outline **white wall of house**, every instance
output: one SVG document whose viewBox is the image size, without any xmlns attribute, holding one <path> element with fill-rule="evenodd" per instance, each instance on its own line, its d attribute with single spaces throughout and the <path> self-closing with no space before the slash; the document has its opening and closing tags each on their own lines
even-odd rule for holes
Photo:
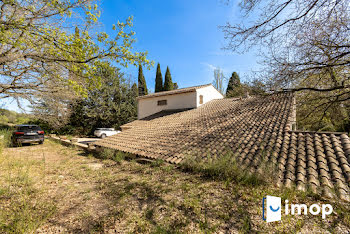
<svg viewBox="0 0 350 234">
<path fill-rule="evenodd" d="M 198 107 L 214 99 L 220 99 L 224 98 L 223 95 L 212 86 L 208 86 L 196 90 L 196 107 Z M 200 99 L 201 94 L 203 97 L 203 103 L 200 103 Z"/>
<path fill-rule="evenodd" d="M 150 97 L 142 98 L 138 99 L 138 119 L 141 119 L 164 110 L 196 108 L 214 99 L 220 99 L 224 96 L 219 92 L 211 85 L 199 88 L 190 92 L 182 93 L 177 93 L 169 95 L 165 95 L 156 97 Z M 166 100 L 166 105 L 158 105 L 158 101 L 163 101 Z M 201 103 L 201 95 L 204 103 Z"/>
<path fill-rule="evenodd" d="M 170 95 L 156 97 L 152 97 L 138 100 L 138 119 L 141 119 L 161 111 L 163 110 L 180 109 L 191 108 L 195 108 L 196 106 L 196 92 L 194 91 L 192 92 L 182 93 Z M 167 101 L 167 105 L 163 105 L 159 106 L 157 102 L 162 100 L 166 100 Z"/>
</svg>

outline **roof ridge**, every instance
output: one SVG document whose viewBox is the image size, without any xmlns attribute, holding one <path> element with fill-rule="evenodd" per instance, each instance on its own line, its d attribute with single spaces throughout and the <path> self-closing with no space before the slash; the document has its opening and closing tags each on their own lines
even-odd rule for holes
<svg viewBox="0 0 350 234">
<path fill-rule="evenodd" d="M 137 97 L 137 99 L 142 99 L 152 97 L 162 96 L 174 94 L 186 92 L 191 92 L 196 90 L 197 89 L 206 87 L 211 85 L 213 84 L 209 83 L 207 84 L 194 86 L 182 88 L 181 89 L 177 89 L 166 91 L 152 93 L 150 94 Z"/>
</svg>

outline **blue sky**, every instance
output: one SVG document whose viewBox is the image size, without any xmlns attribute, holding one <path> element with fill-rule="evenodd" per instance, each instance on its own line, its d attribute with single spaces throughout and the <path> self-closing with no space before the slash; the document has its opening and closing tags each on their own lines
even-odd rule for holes
<svg viewBox="0 0 350 234">
<path fill-rule="evenodd" d="M 224 25 L 226 21 L 234 22 L 238 22 L 239 18 L 239 10 L 237 3 L 225 4 L 223 0 L 169 0 L 165 1 L 157 0 L 150 1 L 130 0 L 120 0 L 116 1 L 111 0 L 102 2 L 102 13 L 101 20 L 104 24 L 104 30 L 109 31 L 109 26 L 118 20 L 124 20 L 131 15 L 134 17 L 134 30 L 136 33 L 137 42 L 135 45 L 135 50 L 149 52 L 149 58 L 155 62 L 155 66 L 150 70 L 144 70 L 147 85 L 150 90 L 154 92 L 154 85 L 156 70 L 156 64 L 160 62 L 163 78 L 168 65 L 172 75 L 173 82 L 177 82 L 180 88 L 212 82 L 214 67 L 220 67 L 228 78 L 233 71 L 237 71 L 243 81 L 251 70 L 257 68 L 256 57 L 252 52 L 242 55 L 220 49 L 225 45 L 223 34 L 217 26 Z M 136 81 L 137 76 L 137 68 L 128 68 L 127 72 L 133 76 Z"/>
<path fill-rule="evenodd" d="M 258 67 L 255 54 L 250 52 L 243 55 L 220 49 L 225 45 L 224 35 L 217 26 L 224 25 L 228 20 L 232 23 L 236 23 L 240 21 L 240 13 L 236 1 L 232 1 L 229 5 L 225 4 L 225 0 L 152 0 L 147 1 L 135 0 L 106 0 L 101 2 L 101 8 L 102 12 L 100 20 L 102 24 L 100 29 L 112 35 L 111 26 L 119 20 L 124 22 L 127 17 L 132 15 L 134 18 L 134 25 L 133 29 L 136 33 L 137 42 L 134 44 L 135 51 L 149 51 L 149 58 L 155 62 L 155 66 L 150 70 L 143 69 L 148 89 L 153 92 L 156 70 L 156 64 L 160 62 L 163 78 L 168 65 L 172 75 L 173 82 L 177 82 L 180 88 L 202 84 L 211 83 L 213 79 L 213 68 L 220 67 L 223 71 L 225 76 L 229 77 L 233 71 L 237 71 L 243 81 L 244 81 L 251 70 L 256 70 Z M 2 106 L 12 110 L 19 111 L 16 103 L 6 99 Z M 130 67 L 124 71 L 131 75 L 136 82 L 137 79 L 137 68 Z"/>
</svg>

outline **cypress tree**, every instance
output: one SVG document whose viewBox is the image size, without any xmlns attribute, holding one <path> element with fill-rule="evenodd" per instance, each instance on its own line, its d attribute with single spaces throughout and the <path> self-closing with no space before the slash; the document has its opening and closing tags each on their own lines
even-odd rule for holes
<svg viewBox="0 0 350 234">
<path fill-rule="evenodd" d="M 146 94 L 148 94 L 146 82 L 143 74 L 142 66 L 140 65 L 139 64 L 138 79 L 138 96 L 148 95 Z"/>
<path fill-rule="evenodd" d="M 136 83 L 133 83 L 133 84 L 130 90 L 130 95 L 131 93 L 130 97 L 129 102 L 134 108 L 129 108 L 131 109 L 130 113 L 133 113 L 134 111 L 134 115 L 137 116 L 137 102 L 136 98 L 138 97 L 138 88 Z"/>
<path fill-rule="evenodd" d="M 137 97 L 138 95 L 138 87 L 136 83 L 133 83 L 132 87 L 131 88 L 131 92 L 133 97 Z"/>
<path fill-rule="evenodd" d="M 163 91 L 163 80 L 160 67 L 160 65 L 158 62 L 157 69 L 155 83 L 155 92 L 159 92 Z"/>
<path fill-rule="evenodd" d="M 240 79 L 237 73 L 235 72 L 233 72 L 229 80 L 228 85 L 226 91 L 226 97 L 233 97 L 243 95 L 243 90 L 242 86 L 240 82 Z"/>
<path fill-rule="evenodd" d="M 166 73 L 165 76 L 164 86 L 163 90 L 165 91 L 169 91 L 174 89 L 174 84 L 173 84 L 169 68 L 167 67 Z"/>
</svg>

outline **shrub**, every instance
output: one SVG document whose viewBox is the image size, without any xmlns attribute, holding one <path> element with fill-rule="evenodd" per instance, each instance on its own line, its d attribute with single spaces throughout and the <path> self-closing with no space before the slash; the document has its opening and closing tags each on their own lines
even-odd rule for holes
<svg viewBox="0 0 350 234">
<path fill-rule="evenodd" d="M 163 165 L 164 163 L 164 161 L 160 159 L 157 159 L 153 161 L 152 160 L 151 167 L 159 167 Z"/>
<path fill-rule="evenodd" d="M 3 148 L 8 147 L 11 145 L 11 130 L 7 129 L 4 129 L 0 130 L 0 138 L 1 136 L 0 143 L 0 154 L 3 150 Z"/>
<path fill-rule="evenodd" d="M 99 158 L 104 159 L 109 159 L 115 161 L 119 163 L 123 160 L 124 160 L 127 155 L 126 153 L 119 151 L 107 148 L 104 148 L 99 154 Z"/>
<path fill-rule="evenodd" d="M 115 150 L 114 150 L 107 148 L 103 148 L 101 152 L 100 152 L 98 156 L 102 159 L 112 159 L 115 153 Z"/>
<path fill-rule="evenodd" d="M 251 173 L 248 169 L 244 170 L 241 165 L 237 163 L 235 154 L 229 152 L 224 154 L 217 158 L 215 158 L 210 155 L 205 159 L 200 159 L 197 157 L 188 157 L 182 164 L 183 169 L 192 171 L 200 173 L 208 177 L 215 178 L 223 180 L 234 181 L 241 184 L 250 185 L 256 185 L 265 184 L 269 178 L 265 175 L 261 174 L 257 172 Z"/>
<path fill-rule="evenodd" d="M 116 152 L 112 160 L 113 160 L 120 163 L 121 161 L 125 159 L 125 153 L 120 151 L 116 151 Z"/>
</svg>

